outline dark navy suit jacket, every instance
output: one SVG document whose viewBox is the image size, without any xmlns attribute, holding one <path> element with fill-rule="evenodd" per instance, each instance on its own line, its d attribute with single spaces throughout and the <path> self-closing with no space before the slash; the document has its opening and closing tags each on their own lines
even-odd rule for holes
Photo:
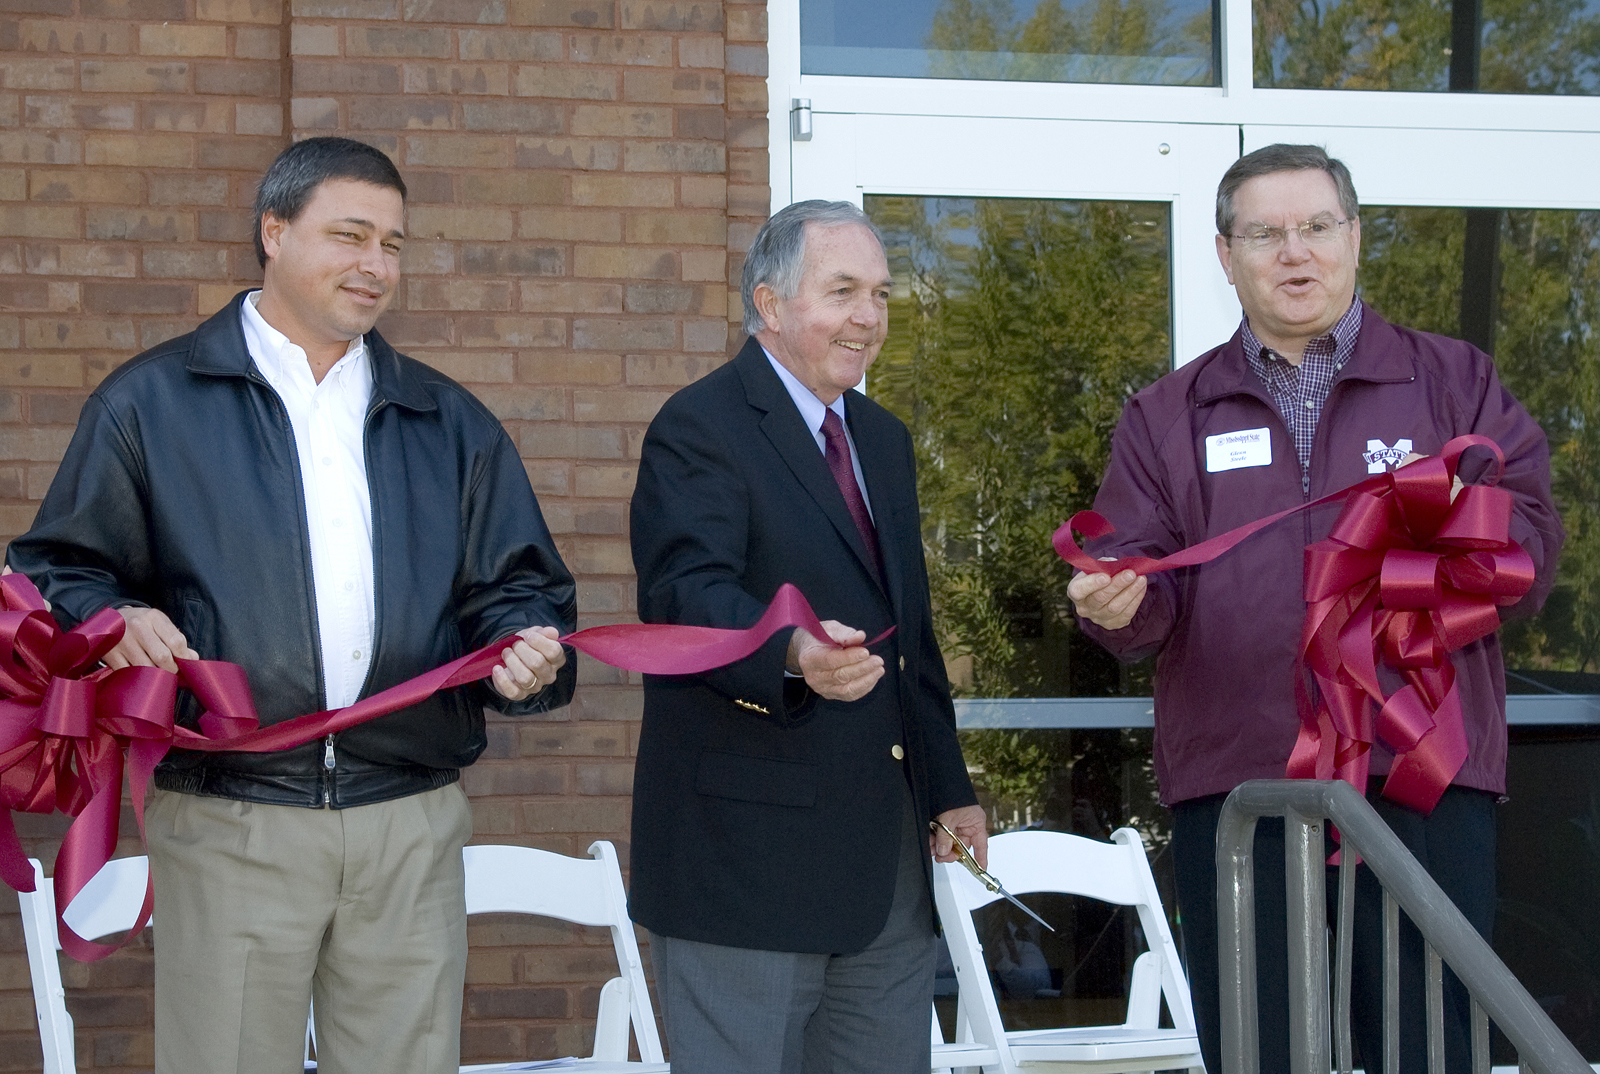
<svg viewBox="0 0 1600 1074">
<path fill-rule="evenodd" d="M 910 782 L 920 831 L 939 812 L 976 802 L 959 749 L 946 676 L 933 631 L 909 433 L 898 419 L 854 390 L 847 393 L 846 410 L 876 523 L 884 568 L 880 581 L 820 449 L 757 341 L 750 339 L 735 360 L 675 394 L 657 415 L 644 441 L 630 522 L 641 620 L 741 628 L 754 624 L 782 582 L 797 584 L 819 614 L 876 635 L 892 625 L 896 632 L 879 646 L 888 671 L 867 696 L 850 704 L 823 700 L 783 672 L 788 630 L 743 661 L 701 676 L 648 677 L 634 788 L 630 908 L 634 919 L 655 933 L 710 943 L 765 950 L 837 953 L 862 949 L 883 929 L 893 895 L 906 780 Z"/>
</svg>

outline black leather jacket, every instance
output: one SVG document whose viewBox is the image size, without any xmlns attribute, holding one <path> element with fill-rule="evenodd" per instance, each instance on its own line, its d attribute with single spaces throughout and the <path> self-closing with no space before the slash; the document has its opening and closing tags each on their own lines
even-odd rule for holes
<svg viewBox="0 0 1600 1074">
<path fill-rule="evenodd" d="M 240 321 L 240 297 L 193 332 L 157 346 L 114 371 L 87 400 L 75 434 L 30 532 L 10 545 L 8 563 L 34 580 L 68 628 L 107 606 L 148 605 L 166 611 L 201 657 L 237 662 L 247 670 L 263 726 L 323 708 L 323 680 L 301 474 L 288 413 L 248 356 Z M 375 386 L 364 429 L 371 504 L 376 618 L 366 697 L 524 627 L 547 624 L 569 633 L 575 624 L 575 586 L 550 537 L 517 451 L 500 424 L 478 400 L 444 375 L 391 349 L 375 331 L 367 335 Z M 513 706 L 482 682 L 442 693 L 418 705 L 340 733 L 333 739 L 268 754 L 170 752 L 156 772 L 157 785 L 172 790 L 275 804 L 344 807 L 398 798 L 452 782 L 486 747 L 484 703 L 517 715 L 559 707 L 572 699 L 576 664 L 570 658 L 554 685 Z M 191 701 L 178 717 L 191 725 L 198 715 Z"/>
</svg>

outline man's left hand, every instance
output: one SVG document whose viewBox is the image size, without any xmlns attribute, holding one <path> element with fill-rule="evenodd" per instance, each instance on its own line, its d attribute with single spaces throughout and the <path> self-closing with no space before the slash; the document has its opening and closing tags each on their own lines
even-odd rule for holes
<svg viewBox="0 0 1600 1074">
<path fill-rule="evenodd" d="M 503 664 L 494 668 L 491 675 L 492 686 L 500 695 L 513 702 L 524 700 L 554 682 L 558 671 L 566 662 L 565 650 L 557 640 L 559 633 L 554 627 L 536 627 L 518 631 L 518 640 L 502 652 Z"/>
<path fill-rule="evenodd" d="M 986 814 L 981 806 L 973 805 L 946 811 L 938 815 L 938 820 L 954 832 L 969 848 L 981 867 L 987 869 L 987 839 Z M 950 838 L 944 831 L 935 828 L 930 830 L 930 849 L 935 860 L 942 863 L 953 862 L 959 860 Z"/>
</svg>

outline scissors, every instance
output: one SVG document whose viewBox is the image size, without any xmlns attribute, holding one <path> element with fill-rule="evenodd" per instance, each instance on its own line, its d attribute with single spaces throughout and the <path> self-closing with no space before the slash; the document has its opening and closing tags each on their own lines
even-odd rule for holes
<svg viewBox="0 0 1600 1074">
<path fill-rule="evenodd" d="M 1003 897 L 1051 932 L 1057 931 L 1037 914 L 1005 889 L 994 876 L 981 867 L 969 849 L 951 829 L 935 818 L 929 822 L 929 826 L 944 831 L 951 839 L 960 862 L 986 889 Z"/>
</svg>

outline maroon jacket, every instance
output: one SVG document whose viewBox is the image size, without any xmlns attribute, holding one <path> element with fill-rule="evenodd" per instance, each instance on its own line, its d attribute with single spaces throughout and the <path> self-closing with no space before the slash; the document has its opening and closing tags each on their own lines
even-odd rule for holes
<svg viewBox="0 0 1600 1074">
<path fill-rule="evenodd" d="M 1088 548 L 1095 557 L 1137 554 L 1161 557 L 1274 512 L 1341 490 L 1369 476 L 1369 455 L 1408 439 L 1415 453 L 1434 456 L 1454 436 L 1475 432 L 1497 441 L 1507 458 L 1502 485 L 1515 496 L 1510 534 L 1532 557 L 1538 576 L 1531 592 L 1502 618 L 1536 613 L 1551 588 L 1564 530 L 1552 504 L 1548 448 L 1543 431 L 1499 382 L 1490 357 L 1465 342 L 1390 325 L 1367 307 L 1354 352 L 1336 379 L 1318 424 L 1310 465 L 1310 490 L 1304 493 L 1293 440 L 1266 388 L 1246 364 L 1240 334 L 1131 397 L 1116 431 L 1110 464 L 1094 505 L 1118 531 Z M 1089 634 L 1125 662 L 1155 654 L 1155 766 L 1164 803 L 1227 792 L 1249 778 L 1281 778 L 1299 728 L 1293 693 L 1293 667 L 1305 612 L 1302 584 L 1304 546 L 1327 535 L 1340 508 L 1336 502 L 1269 527 L 1209 564 L 1155 575 L 1133 622 L 1116 632 L 1081 623 Z M 1471 752 L 1454 783 L 1503 794 L 1507 743 L 1504 673 L 1498 639 L 1493 635 L 1453 653 Z M 1208 472 L 1206 437 L 1264 428 L 1270 432 L 1270 463 Z M 1392 756 L 1375 747 L 1372 774 L 1387 774 Z M 1461 460 L 1464 479 L 1483 467 L 1476 449 Z M 1397 688 L 1400 679 L 1386 671 L 1385 690 Z"/>
</svg>

